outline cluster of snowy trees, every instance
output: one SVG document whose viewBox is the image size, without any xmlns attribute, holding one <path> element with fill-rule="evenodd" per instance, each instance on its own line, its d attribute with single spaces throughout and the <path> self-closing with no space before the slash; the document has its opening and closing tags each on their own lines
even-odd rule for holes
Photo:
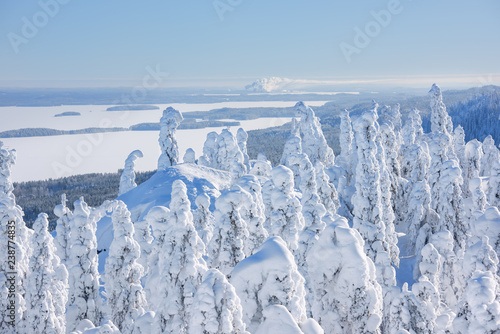
<svg viewBox="0 0 500 334">
<path fill-rule="evenodd" d="M 491 138 L 466 142 L 462 126 L 454 127 L 443 102 L 440 89 L 435 85 L 431 89 L 431 133 L 424 133 L 419 110 L 413 109 L 404 123 L 398 105 L 380 107 L 374 102 L 372 108 L 353 120 L 347 110 L 341 115 L 341 152 L 337 157 L 327 144 L 318 119 L 312 109 L 300 102 L 296 106 L 298 120 L 294 120 L 279 166 L 272 166 L 263 153 L 254 161 L 249 160 L 246 148 L 247 133 L 241 128 L 234 136 L 229 130 L 208 133 L 201 157 L 190 149 L 183 156 L 184 163 L 203 170 L 210 168 L 226 171 L 231 183 L 214 202 L 215 211 L 210 211 L 210 196 L 201 192 L 191 204 L 186 184 L 179 180 L 173 180 L 170 205 L 152 207 L 140 221 L 133 222 L 127 206 L 120 200 L 107 201 L 97 208 L 90 208 L 82 198 L 75 202 L 73 212 L 67 207 L 65 196 L 54 211 L 58 218 L 56 238 L 47 233 L 47 216 L 40 213 L 32 232 L 24 225 L 21 208 L 16 205 L 9 178 L 14 152 L 0 148 L 0 216 L 4 233 L 10 220 L 16 222 L 17 293 L 17 331 L 35 333 L 306 333 L 500 333 L 500 211 L 500 152 Z M 181 163 L 175 133 L 183 115 L 169 107 L 161 120 L 159 171 Z M 99 274 L 96 235 L 97 223 L 105 216 L 110 217 L 115 234 L 103 270 Z M 134 160 L 142 155 L 133 151 L 127 160 L 120 187 L 120 194 L 134 188 Z M 2 298 L 1 333 L 14 332 L 5 312 L 8 299 Z M 0 286 L 7 286 L 6 258 L 0 264 Z"/>
</svg>

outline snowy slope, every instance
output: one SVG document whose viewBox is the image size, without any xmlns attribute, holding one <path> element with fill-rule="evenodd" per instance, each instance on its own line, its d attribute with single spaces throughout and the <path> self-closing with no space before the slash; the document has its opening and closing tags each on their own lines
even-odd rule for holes
<svg viewBox="0 0 500 334">
<path fill-rule="evenodd" d="M 220 195 L 220 191 L 228 187 L 231 180 L 230 173 L 192 164 L 179 164 L 164 171 L 160 171 L 153 175 L 150 179 L 128 192 L 116 198 L 122 200 L 127 206 L 131 214 L 132 221 L 140 221 L 150 209 L 155 206 L 169 206 L 172 187 L 172 183 L 176 180 L 181 180 L 186 184 L 188 192 L 188 197 L 192 204 L 192 209 L 195 209 L 195 200 L 198 195 L 202 193 L 209 194 L 211 201 L 211 211 L 213 211 L 215 199 Z M 97 224 L 97 233 L 98 249 L 104 249 L 108 250 L 113 238 L 113 229 L 110 217 L 103 217 Z M 99 272 L 103 273 L 104 269 L 105 260 L 108 254 L 107 250 L 99 253 Z"/>
</svg>

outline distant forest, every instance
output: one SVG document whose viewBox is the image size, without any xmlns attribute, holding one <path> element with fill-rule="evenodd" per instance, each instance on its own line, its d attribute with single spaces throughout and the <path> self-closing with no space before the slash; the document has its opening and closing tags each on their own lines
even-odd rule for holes
<svg viewBox="0 0 500 334">
<path fill-rule="evenodd" d="M 57 217 L 54 215 L 53 210 L 56 205 L 61 203 L 61 194 L 67 194 L 67 206 L 73 210 L 73 202 L 80 198 L 81 194 L 85 193 L 85 201 L 91 206 L 99 206 L 106 200 L 114 200 L 118 195 L 119 183 L 121 174 L 121 170 L 116 173 L 98 173 L 78 175 L 56 179 L 52 179 L 41 181 L 18 182 L 14 184 L 14 192 L 17 204 L 23 208 L 26 225 L 31 228 L 39 213 L 46 212 L 49 216 L 49 228 L 51 232 L 55 229 Z M 149 172 L 136 172 L 136 183 L 139 184 L 150 178 L 154 174 L 154 170 Z"/>
</svg>

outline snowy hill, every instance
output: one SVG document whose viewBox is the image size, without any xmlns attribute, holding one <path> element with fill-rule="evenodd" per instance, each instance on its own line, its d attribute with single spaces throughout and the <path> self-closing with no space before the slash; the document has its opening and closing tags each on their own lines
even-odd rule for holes
<svg viewBox="0 0 500 334">
<path fill-rule="evenodd" d="M 195 209 L 195 200 L 198 195 L 202 193 L 209 195 L 211 202 L 211 211 L 213 211 L 215 199 L 220 196 L 220 192 L 224 189 L 228 187 L 231 179 L 228 172 L 223 171 L 193 164 L 181 164 L 170 167 L 163 171 L 158 171 L 151 178 L 130 191 L 122 195 L 117 198 L 125 203 L 131 213 L 131 217 L 134 222 L 142 220 L 147 212 L 154 206 L 163 206 L 168 207 L 171 199 L 172 185 L 175 180 L 182 180 L 187 186 L 189 199 L 192 204 L 192 209 Z M 110 217 L 103 217 L 97 224 L 97 233 L 98 249 L 104 249 L 108 250 L 113 238 L 113 229 Z M 103 272 L 105 262 L 108 252 L 104 251 L 99 254 L 99 271 Z"/>
</svg>

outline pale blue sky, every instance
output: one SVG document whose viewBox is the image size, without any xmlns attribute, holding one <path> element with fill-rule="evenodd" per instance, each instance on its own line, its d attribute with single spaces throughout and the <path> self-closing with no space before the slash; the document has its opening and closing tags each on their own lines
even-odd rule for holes
<svg viewBox="0 0 500 334">
<path fill-rule="evenodd" d="M 170 72 L 169 85 L 195 82 L 209 85 L 219 82 L 250 82 L 259 77 L 278 76 L 296 79 L 312 79 L 325 78 L 342 79 L 426 75 L 433 76 L 468 75 L 472 77 L 500 73 L 500 0 L 465 1 L 461 0 L 400 0 L 401 13 L 392 15 L 389 24 L 373 37 L 366 47 L 358 48 L 359 53 L 351 55 L 351 61 L 347 62 L 339 46 L 343 41 L 354 46 L 355 26 L 363 29 L 374 19 L 370 12 L 386 9 L 391 1 L 299 0 L 242 0 L 220 19 L 215 9 L 213 0 L 152 0 L 148 1 L 116 0 L 101 0 L 69 1 L 34 34 L 18 45 L 18 54 L 11 45 L 12 33 L 23 38 L 23 16 L 33 23 L 34 16 L 43 21 L 42 6 L 36 1 L 0 0 L 0 82 L 26 86 L 102 85 L 119 86 L 131 85 L 145 76 L 145 67 L 159 64 L 162 70 Z M 41 0 L 48 3 L 55 0 Z"/>
</svg>

